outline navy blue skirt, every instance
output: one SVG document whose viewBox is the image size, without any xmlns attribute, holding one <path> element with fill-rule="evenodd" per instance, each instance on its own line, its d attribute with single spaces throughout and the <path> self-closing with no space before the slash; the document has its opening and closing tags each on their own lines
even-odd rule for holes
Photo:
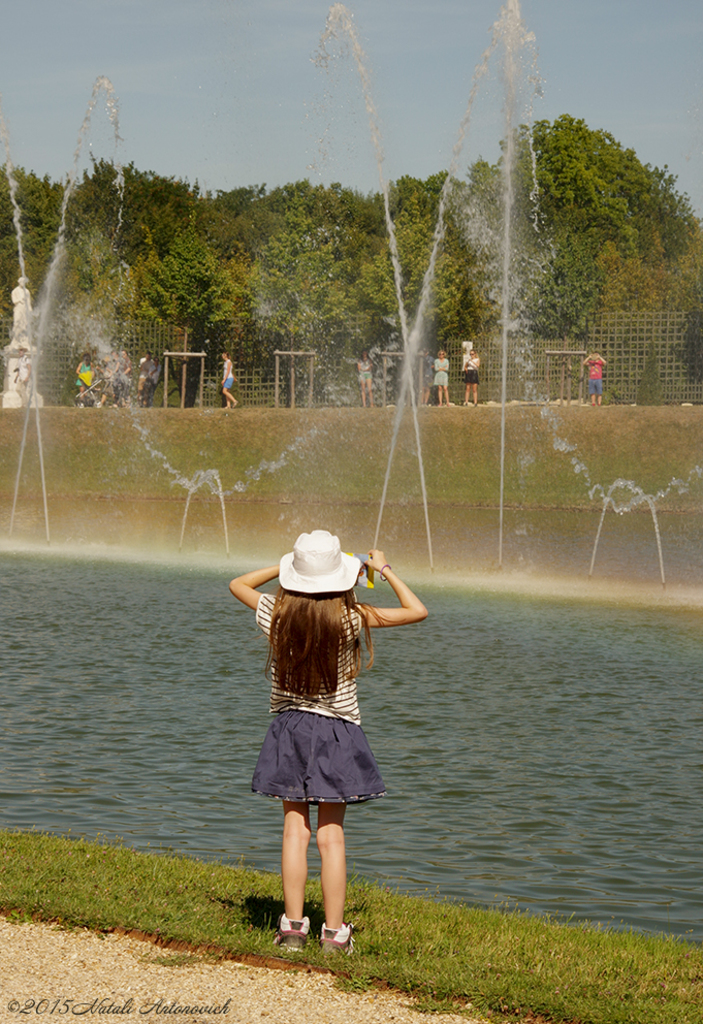
<svg viewBox="0 0 703 1024">
<path fill-rule="evenodd" d="M 365 735 L 360 726 L 347 720 L 302 711 L 292 710 L 279 713 L 270 726 L 262 746 L 252 781 L 252 792 L 289 801 L 317 804 L 323 802 L 353 803 L 385 796 L 385 785 Z"/>
</svg>

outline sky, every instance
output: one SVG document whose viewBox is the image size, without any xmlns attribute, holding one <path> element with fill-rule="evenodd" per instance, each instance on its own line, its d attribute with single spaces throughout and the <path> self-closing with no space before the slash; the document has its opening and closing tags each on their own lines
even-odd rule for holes
<svg viewBox="0 0 703 1024">
<path fill-rule="evenodd" d="M 336 43 L 327 70 L 314 63 L 331 4 L 320 0 L 25 0 L 4 9 L 0 94 L 12 163 L 57 181 L 72 169 L 79 135 L 97 78 L 107 77 L 117 98 L 120 141 L 116 144 L 103 90 L 98 95 L 77 161 L 80 172 L 93 155 L 190 181 L 212 192 L 256 184 L 271 187 L 306 178 L 327 184 L 336 181 L 365 193 L 379 188 L 379 175 L 356 65 L 348 48 Z M 520 0 L 524 31 L 533 34 L 542 95 L 534 99 L 532 117 L 552 121 L 565 112 L 609 133 L 646 163 L 667 168 L 703 216 L 703 3 L 690 0 Z M 499 0 L 350 0 L 346 5 L 363 51 L 382 139 L 384 179 L 407 175 L 423 178 L 448 168 L 479 63 L 501 8 Z M 504 124 L 502 112 L 504 88 L 498 61 L 480 83 L 458 169 L 463 174 L 477 157 L 497 160 Z M 521 50 L 520 120 L 527 120 L 534 91 L 527 78 L 531 48 Z"/>
</svg>

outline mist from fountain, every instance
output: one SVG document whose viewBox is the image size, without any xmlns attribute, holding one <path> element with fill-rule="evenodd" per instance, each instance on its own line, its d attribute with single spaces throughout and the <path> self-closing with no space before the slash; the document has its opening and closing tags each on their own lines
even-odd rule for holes
<svg viewBox="0 0 703 1024">
<path fill-rule="evenodd" d="M 182 550 L 185 531 L 191 499 L 202 487 L 208 487 L 211 493 L 219 496 L 223 523 L 226 555 L 229 555 L 229 544 L 225 502 L 225 498 L 235 494 L 242 494 L 265 473 L 275 473 L 286 465 L 289 457 L 298 452 L 303 445 L 318 436 L 319 430 L 314 427 L 287 445 L 276 460 L 261 460 L 260 464 L 246 471 L 244 480 L 239 480 L 228 490 L 223 489 L 218 469 L 197 470 L 192 477 L 188 477 L 172 466 L 165 454 L 152 443 L 147 428 L 139 420 L 134 409 L 130 407 L 133 425 L 139 434 L 145 448 L 150 454 L 172 478 L 172 483 L 186 490 L 187 496 L 181 527 L 179 550 Z"/>
<path fill-rule="evenodd" d="M 623 515 L 632 512 L 642 504 L 646 504 L 651 512 L 656 541 L 662 587 L 665 588 L 666 584 L 660 529 L 657 513 L 657 502 L 663 500 L 675 489 L 679 495 L 688 493 L 693 482 L 703 479 L 703 468 L 697 465 L 690 470 L 686 479 L 674 477 L 654 494 L 646 493 L 642 487 L 632 480 L 618 478 L 607 486 L 592 482 L 588 467 L 579 456 L 572 455 L 571 460 L 572 467 L 575 473 L 583 476 L 591 501 L 600 495 L 602 506 L 588 576 L 592 578 L 600 538 L 607 509 L 611 507 L 616 514 Z M 559 435 L 559 424 L 553 411 L 546 405 L 541 412 L 542 418 L 552 429 L 554 450 L 566 454 L 570 454 L 576 451 L 576 446 Z"/>
<path fill-rule="evenodd" d="M 402 275 L 395 230 L 390 212 L 389 187 L 383 172 L 384 152 L 366 59 L 349 12 L 341 3 L 331 7 L 317 58 L 318 66 L 326 67 L 330 59 L 329 44 L 334 40 L 349 40 L 362 88 L 381 182 L 405 357 L 399 402 L 395 414 L 374 543 L 378 543 L 395 449 L 405 404 L 410 400 L 415 430 L 430 566 L 434 563 L 412 367 L 422 340 L 425 316 L 433 288 L 437 260 L 444 237 L 446 208 L 470 126 L 474 102 L 497 51 L 503 48 L 502 76 L 505 83 L 504 125 L 505 149 L 502 163 L 504 212 L 500 242 L 501 253 L 500 284 L 502 347 L 501 453 L 499 559 L 502 564 L 505 445 L 506 369 L 514 321 L 514 269 L 511 265 L 512 241 L 513 176 L 519 83 L 525 76 L 520 62 L 535 40 L 522 24 L 518 0 L 508 0 L 492 28 L 491 40 L 474 71 L 470 94 L 441 194 L 429 261 L 424 275 L 419 305 L 413 323 L 409 325 L 402 292 Z M 646 503 L 651 512 L 657 543 L 662 584 L 665 577 L 656 503 L 675 489 L 684 494 L 695 477 L 700 479 L 703 473 L 697 465 L 685 480 L 674 479 L 664 488 L 651 495 L 633 481 L 620 478 L 609 485 L 592 484 L 583 461 L 573 458 L 575 472 L 584 474 L 592 501 L 598 497 L 603 505 L 588 576 L 592 576 L 605 515 L 610 507 L 620 515 Z M 228 491 L 223 490 L 219 469 L 199 469 L 191 478 L 177 471 L 149 441 L 143 427 L 132 416 L 146 446 L 188 496 L 179 539 L 182 548 L 191 499 L 203 486 L 220 499 L 227 552 L 229 548 L 224 499 L 234 493 L 242 493 L 264 473 L 276 472 L 309 436 L 298 439 L 286 448 L 278 459 L 260 462 Z M 73 164 L 63 195 L 60 228 L 47 280 L 40 296 L 39 348 L 45 339 L 59 265 L 63 253 L 67 208 L 75 186 L 79 159 L 98 98 L 103 91 L 117 146 L 119 142 L 118 104 L 110 81 L 100 77 L 95 83 L 78 138 Z M 22 276 L 25 268 L 16 181 L 10 156 L 9 135 L 0 107 L 0 133 L 4 146 Z M 534 56 L 527 79 L 533 89 L 528 112 L 531 121 L 531 101 L 539 94 L 540 82 Z M 10 529 L 12 534 L 27 427 L 25 418 Z M 48 509 L 44 476 L 38 408 L 37 425 L 43 488 L 46 532 L 49 541 Z M 554 449 L 565 453 L 575 448 L 555 437 Z M 124 182 L 122 168 L 117 164 L 117 184 L 121 194 Z M 118 224 L 123 216 L 120 203 Z"/>
<path fill-rule="evenodd" d="M 9 133 L 2 108 L 0 96 L 0 135 L 5 153 L 5 171 L 8 182 L 10 199 L 13 212 L 13 223 L 16 233 L 20 271 L 19 285 L 23 288 L 25 309 L 30 310 L 31 306 L 27 284 L 26 268 L 20 210 L 17 195 L 18 186 L 11 156 Z M 19 454 L 17 473 L 9 532 L 12 536 L 21 470 L 26 444 L 29 414 L 34 398 L 44 513 L 45 527 L 47 544 L 50 543 L 48 504 L 38 399 L 35 392 L 36 372 L 31 372 L 24 425 Z M 33 345 L 32 317 L 29 313 L 26 326 L 29 351 L 38 363 L 38 354 Z"/>
<path fill-rule="evenodd" d="M 116 149 L 120 142 L 119 129 L 118 102 L 112 84 L 108 78 L 100 76 L 95 81 L 85 115 L 79 131 L 72 164 L 63 192 L 58 233 L 46 278 L 42 286 L 37 304 L 38 324 L 34 340 L 31 333 L 31 316 L 28 325 L 33 361 L 30 389 L 20 448 L 9 532 L 11 537 L 13 531 L 22 466 L 24 457 L 30 409 L 41 359 L 43 345 L 47 335 L 53 307 L 58 273 L 65 250 L 66 219 L 69 201 L 74 191 L 83 144 L 91 123 L 94 108 L 101 93 L 105 93 L 108 116 L 113 127 Z M 5 169 L 8 180 L 13 210 L 13 221 L 16 233 L 22 280 L 26 281 L 23 241 L 19 208 L 17 200 L 17 184 L 10 154 L 9 135 L 4 117 L 0 108 L 0 132 L 6 155 Z M 39 402 L 34 400 L 45 518 L 46 540 L 50 543 L 49 521 L 39 407 Z M 118 228 L 121 224 L 124 181 L 122 166 L 116 160 L 118 192 L 120 196 Z"/>
<path fill-rule="evenodd" d="M 504 226 L 502 244 L 502 330 L 503 340 L 500 507 L 498 563 L 502 565 L 506 382 L 511 300 L 510 271 L 512 245 L 511 220 L 517 99 L 518 53 L 534 44 L 534 35 L 526 31 L 521 19 L 519 0 L 508 0 L 492 28 L 491 40 L 473 74 L 472 86 L 440 197 L 430 257 L 423 279 L 419 304 L 412 325 L 409 329 L 402 291 L 402 273 L 394 224 L 390 211 L 388 183 L 383 172 L 384 154 L 376 107 L 372 97 L 367 62 L 350 13 L 341 2 L 331 6 L 316 58 L 317 67 L 328 68 L 330 56 L 327 48 L 330 41 L 344 35 L 349 39 L 362 88 L 383 198 L 404 352 L 401 386 L 390 445 L 374 543 L 378 543 L 392 465 L 405 406 L 409 395 L 412 409 L 424 506 L 430 563 L 432 567 L 432 549 L 413 369 L 420 351 L 427 309 L 433 290 L 437 260 L 445 235 L 445 212 L 469 129 L 473 108 L 482 79 L 487 75 L 492 57 L 501 44 L 504 49 L 503 72 L 505 83 L 504 129 L 506 149 L 503 165 L 504 195 Z M 534 57 L 530 80 L 533 87 L 532 99 L 540 93 L 540 80 Z M 530 102 L 528 121 L 532 119 L 532 102 Z M 534 178 L 535 161 L 532 153 Z"/>
<path fill-rule="evenodd" d="M 383 171 L 384 154 L 377 112 L 371 92 L 370 77 L 366 63 L 366 57 L 359 41 L 351 14 L 341 2 L 330 7 L 325 30 L 322 35 L 316 61 L 317 67 L 326 68 L 329 61 L 327 46 L 331 39 L 339 39 L 341 33 L 349 39 L 361 84 L 373 146 L 375 151 L 380 185 L 384 203 L 384 211 L 394 276 L 394 280 L 404 353 L 401 393 L 397 406 L 385 480 L 381 499 L 374 543 L 377 548 L 392 462 L 407 395 L 409 389 L 417 450 L 430 568 L 433 564 L 432 544 L 420 433 L 417 415 L 417 399 L 412 381 L 413 352 L 403 296 L 402 273 L 394 223 L 390 211 L 389 187 Z"/>
</svg>

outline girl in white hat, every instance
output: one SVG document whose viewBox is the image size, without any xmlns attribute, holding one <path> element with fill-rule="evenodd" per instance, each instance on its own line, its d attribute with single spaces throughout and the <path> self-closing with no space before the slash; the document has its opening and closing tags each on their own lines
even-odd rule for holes
<svg viewBox="0 0 703 1024">
<path fill-rule="evenodd" d="M 361 633 L 363 629 L 371 663 L 373 658 L 369 629 L 420 622 L 428 615 L 424 605 L 393 571 L 381 550 L 370 550 L 367 565 L 388 581 L 400 602 L 399 607 L 381 608 L 357 603 L 353 589 L 362 566 L 358 557 L 342 553 L 338 538 L 323 530 L 299 536 L 292 551 L 276 565 L 244 574 L 230 582 L 231 594 L 256 612 L 257 622 L 269 639 L 268 669 L 272 681 L 270 709 L 276 716 L 265 737 L 252 782 L 252 790 L 284 801 L 282 872 L 285 910 L 278 923 L 274 943 L 290 949 L 301 949 L 307 940 L 310 923 L 304 912 L 308 844 L 311 836 L 309 804 L 318 804 L 317 843 L 321 858 L 321 878 L 325 915 L 320 942 L 325 951 L 352 950 L 352 926 L 343 920 L 346 889 L 346 865 L 343 823 L 347 803 L 365 801 L 386 795 L 384 784 L 360 722 L 355 679 L 361 668 Z M 278 577 L 280 585 L 277 594 L 260 593 L 258 588 Z"/>
</svg>

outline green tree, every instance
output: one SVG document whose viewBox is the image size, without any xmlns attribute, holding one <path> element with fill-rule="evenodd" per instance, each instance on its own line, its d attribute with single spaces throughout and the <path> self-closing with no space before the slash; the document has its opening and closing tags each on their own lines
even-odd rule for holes
<svg viewBox="0 0 703 1024">
<path fill-rule="evenodd" d="M 649 345 L 642 375 L 637 388 L 637 404 L 654 406 L 663 404 L 663 393 L 659 369 L 659 363 L 653 341 Z"/>
<path fill-rule="evenodd" d="M 378 203 L 336 183 L 327 188 L 304 181 L 288 185 L 271 193 L 265 200 L 275 231 L 257 254 L 255 273 L 260 314 L 272 344 L 278 344 L 276 336 L 318 351 L 324 356 L 345 356 L 369 343 L 369 316 L 360 299 L 364 269 L 385 242 Z"/>
<path fill-rule="evenodd" d="M 436 344 L 437 338 L 467 337 L 478 334 L 490 316 L 490 305 L 484 294 L 485 275 L 474 248 L 464 235 L 462 220 L 464 213 L 462 202 L 466 197 L 458 183 L 453 181 L 444 215 L 444 236 L 438 252 L 429 303 L 425 310 L 425 335 L 428 345 Z M 423 181 L 406 176 L 393 183 L 390 192 L 390 209 L 393 218 L 401 267 L 403 301 L 409 324 L 413 323 L 419 307 L 426 273 L 430 262 L 439 215 L 441 194 L 448 176 L 443 171 Z M 360 285 L 362 307 L 382 321 L 395 323 L 395 334 L 399 334 L 398 305 L 389 243 L 386 236 L 381 252 L 363 268 Z"/>
<path fill-rule="evenodd" d="M 543 264 L 543 272 L 532 282 L 533 290 L 530 313 L 532 330 L 543 337 L 565 339 L 570 336 L 580 337 L 585 334 L 589 318 L 597 306 L 602 283 L 602 276 L 590 245 L 587 240 L 577 233 L 563 231 Z"/>
<path fill-rule="evenodd" d="M 667 172 L 641 163 L 632 149 L 624 149 L 608 132 L 591 130 L 583 121 L 564 114 L 552 124 L 546 121 L 536 122 L 532 135 L 540 203 L 540 227 L 547 256 L 534 291 L 533 315 L 537 330 L 549 337 L 583 333 L 588 317 L 599 308 L 613 308 L 613 302 L 648 308 L 666 301 L 668 282 L 689 247 L 691 234 L 699 229 L 687 198 L 675 190 L 676 179 Z M 526 145 L 523 139 L 523 162 L 527 162 Z"/>
<path fill-rule="evenodd" d="M 146 258 L 139 262 L 137 269 L 139 288 L 135 312 L 139 318 L 168 321 L 188 328 L 190 333 L 201 339 L 206 333 L 209 325 L 230 318 L 232 314 L 232 289 L 230 279 L 212 251 L 199 236 L 192 223 L 176 235 L 164 258 L 160 259 L 155 245 Z"/>
<path fill-rule="evenodd" d="M 51 182 L 47 175 L 41 178 L 20 168 L 14 168 L 14 175 L 17 185 L 16 199 L 20 210 L 20 222 L 27 275 L 31 292 L 36 297 L 44 280 L 57 242 L 63 191 L 62 185 Z M 12 312 L 11 291 L 16 286 L 20 271 L 18 245 L 8 180 L 3 174 L 0 178 L 0 311 L 6 315 Z"/>
<path fill-rule="evenodd" d="M 102 159 L 94 163 L 90 172 L 86 171 L 72 198 L 67 215 L 67 240 L 74 244 L 87 234 L 97 231 L 107 239 L 120 260 L 131 266 L 151 248 L 161 257 L 165 256 L 177 235 L 197 216 L 201 204 L 198 185 L 191 187 L 187 181 L 137 170 L 132 162 L 123 169 L 121 186 L 117 167 Z"/>
</svg>

